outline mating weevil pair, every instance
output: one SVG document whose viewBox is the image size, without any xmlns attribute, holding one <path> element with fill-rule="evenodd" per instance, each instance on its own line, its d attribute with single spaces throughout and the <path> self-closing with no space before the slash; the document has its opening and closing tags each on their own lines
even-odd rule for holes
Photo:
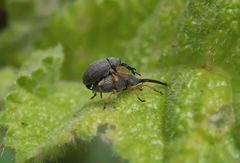
<svg viewBox="0 0 240 163">
<path fill-rule="evenodd" d="M 142 90 L 143 87 L 147 87 L 157 92 L 162 93 L 153 87 L 143 83 L 149 82 L 159 84 L 166 86 L 167 86 L 167 84 L 163 82 L 151 79 L 139 79 L 133 75 L 138 74 L 136 75 L 142 76 L 136 70 L 136 69 L 121 61 L 119 58 L 110 57 L 104 59 L 98 60 L 90 64 L 83 76 L 83 82 L 88 89 L 92 90 L 92 91 L 94 95 L 90 98 L 93 99 L 97 94 L 97 92 L 99 92 L 101 97 L 102 97 L 102 93 L 113 92 L 111 93 L 118 92 L 125 90 Z M 127 68 L 132 74 L 125 73 L 122 69 L 123 67 Z M 137 98 L 142 102 L 146 101 L 139 97 L 138 92 L 135 91 Z"/>
</svg>

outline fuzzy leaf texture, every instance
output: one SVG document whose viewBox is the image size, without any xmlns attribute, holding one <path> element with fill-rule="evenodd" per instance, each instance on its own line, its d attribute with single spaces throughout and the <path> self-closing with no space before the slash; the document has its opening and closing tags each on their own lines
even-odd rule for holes
<svg viewBox="0 0 240 163">
<path fill-rule="evenodd" d="M 8 67 L 0 70 L 0 144 L 0 162 L 14 162 L 18 163 L 29 162 L 75 162 L 79 159 L 86 162 L 128 162 L 132 163 L 187 162 L 217 162 L 236 163 L 240 161 L 240 85 L 239 72 L 240 62 L 240 2 L 235 0 L 214 0 L 206 1 L 194 0 L 184 1 L 152 0 L 147 3 L 135 0 L 125 1 L 85 1 L 79 0 L 69 3 L 59 2 L 48 4 L 49 8 L 40 2 L 35 4 L 31 1 L 13 0 L 6 3 L 11 24 L 0 36 L 0 54 L 0 64 L 22 65 L 20 69 Z M 106 94 L 102 100 L 99 96 L 90 101 L 91 93 L 80 81 L 62 80 L 61 75 L 65 79 L 79 79 L 89 63 L 95 59 L 106 57 L 106 54 L 119 57 L 139 70 L 144 77 L 160 80 L 168 83 L 168 87 L 151 84 L 157 89 L 163 92 L 162 95 L 145 87 L 138 95 L 147 102 L 141 103 L 132 91 L 121 92 L 108 99 Z M 20 14 L 18 9 L 27 7 L 32 10 L 26 10 Z M 35 50 L 43 47 L 46 50 Z M 111 159 L 105 159 L 109 154 Z"/>
<path fill-rule="evenodd" d="M 98 126 L 106 124 L 113 126 L 108 128 L 106 132 L 101 134 L 104 140 L 111 142 L 116 154 L 131 162 L 158 162 L 162 160 L 173 161 L 190 160 L 195 161 L 208 158 L 214 161 L 238 161 L 238 152 L 236 149 L 232 138 L 230 132 L 234 117 L 231 105 L 231 87 L 230 82 L 221 75 L 214 74 L 202 69 L 193 70 L 185 68 L 179 68 L 179 71 L 172 73 L 171 76 L 169 71 L 161 73 L 162 80 L 171 80 L 170 86 L 167 90 L 166 95 L 162 95 L 145 89 L 142 94 L 148 101 L 143 104 L 137 100 L 133 93 L 124 93 L 120 94 L 110 103 L 106 101 L 107 105 L 107 109 L 103 111 L 103 103 L 100 101 L 88 103 L 88 94 L 82 83 L 72 83 L 59 81 L 58 76 L 60 66 L 63 59 L 62 53 L 59 46 L 57 48 L 35 53 L 29 62 L 34 63 L 34 67 L 25 68 L 32 71 L 25 72 L 17 78 L 17 82 L 15 90 L 6 96 L 6 109 L 0 117 L 0 123 L 8 128 L 4 141 L 4 145 L 16 149 L 16 162 L 34 161 L 39 162 L 58 153 L 64 144 L 73 142 L 77 137 L 89 141 L 97 132 Z M 43 53 L 41 61 L 36 61 L 40 53 Z M 213 147 L 215 150 L 215 154 L 210 152 Z M 204 151 L 201 156 L 199 150 Z M 160 77 L 157 73 L 154 78 Z"/>
</svg>

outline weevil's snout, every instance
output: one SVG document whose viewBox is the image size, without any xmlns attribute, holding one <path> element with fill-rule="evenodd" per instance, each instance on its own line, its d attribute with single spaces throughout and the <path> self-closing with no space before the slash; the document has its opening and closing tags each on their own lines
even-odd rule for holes
<svg viewBox="0 0 240 163">
<path fill-rule="evenodd" d="M 147 82 L 159 84 L 166 86 L 168 86 L 168 84 L 157 80 L 151 79 L 140 79 L 139 82 L 143 83 Z"/>
</svg>

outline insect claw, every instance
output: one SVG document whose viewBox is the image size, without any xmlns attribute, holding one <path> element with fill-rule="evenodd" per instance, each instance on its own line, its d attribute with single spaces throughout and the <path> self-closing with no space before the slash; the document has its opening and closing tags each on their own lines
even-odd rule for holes
<svg viewBox="0 0 240 163">
<path fill-rule="evenodd" d="M 141 74 L 135 71 L 136 70 L 136 68 L 133 73 L 134 75 L 137 74 L 137 75 L 141 76 Z"/>
<path fill-rule="evenodd" d="M 163 95 L 164 94 L 160 91 L 157 92 Z"/>
<path fill-rule="evenodd" d="M 95 98 L 97 94 L 98 93 L 93 93 L 95 94 L 91 97 L 89 98 L 91 99 Z"/>
<path fill-rule="evenodd" d="M 144 100 L 139 97 L 137 97 L 139 101 L 144 102 L 146 102 L 146 100 Z"/>
<path fill-rule="evenodd" d="M 104 104 L 103 109 L 104 111 L 106 108 L 106 104 Z"/>
</svg>

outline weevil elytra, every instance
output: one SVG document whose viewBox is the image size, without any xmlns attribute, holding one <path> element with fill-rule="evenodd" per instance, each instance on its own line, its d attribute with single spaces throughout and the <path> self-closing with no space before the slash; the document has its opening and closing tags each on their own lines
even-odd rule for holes
<svg viewBox="0 0 240 163">
<path fill-rule="evenodd" d="M 140 75 L 136 70 L 136 69 L 130 66 L 126 63 L 122 61 L 118 58 L 113 57 L 109 57 L 107 58 L 98 60 L 90 64 L 83 75 L 83 82 L 88 89 L 92 89 L 92 86 L 97 83 L 104 78 L 110 75 L 117 73 L 117 68 L 122 67 L 124 67 L 131 71 L 131 73 L 135 75 L 136 74 Z"/>
</svg>

